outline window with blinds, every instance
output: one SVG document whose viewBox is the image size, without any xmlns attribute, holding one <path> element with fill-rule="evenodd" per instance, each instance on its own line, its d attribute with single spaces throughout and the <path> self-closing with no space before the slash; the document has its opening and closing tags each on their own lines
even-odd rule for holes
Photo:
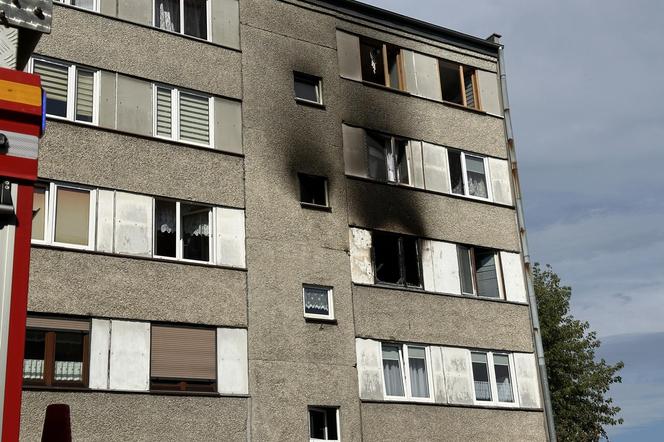
<svg viewBox="0 0 664 442">
<path fill-rule="evenodd" d="M 154 84 L 154 91 L 155 97 L 154 102 L 155 110 L 154 135 L 160 137 L 207 146 L 211 145 L 210 122 L 211 111 L 210 104 L 210 97 L 182 91 L 178 89 Z"/>
<path fill-rule="evenodd" d="M 202 144 L 209 144 L 209 98 L 185 93 L 180 93 L 180 139 Z"/>
<path fill-rule="evenodd" d="M 62 65 L 41 60 L 35 60 L 34 65 L 33 72 L 41 77 L 42 86 L 47 95 L 46 111 L 48 115 L 63 117 L 67 118 L 68 98 L 68 82 L 69 70 L 68 66 Z"/>
<path fill-rule="evenodd" d="M 172 136 L 172 90 L 167 88 L 157 87 L 156 90 L 156 135 L 171 138 Z"/>
<path fill-rule="evenodd" d="M 216 391 L 216 331 L 212 329 L 162 326 L 153 325 L 151 335 L 151 390 L 201 391 Z"/>
<path fill-rule="evenodd" d="M 93 122 L 94 96 L 94 72 L 80 69 L 77 70 L 76 85 L 76 114 L 75 119 L 78 121 Z"/>
</svg>

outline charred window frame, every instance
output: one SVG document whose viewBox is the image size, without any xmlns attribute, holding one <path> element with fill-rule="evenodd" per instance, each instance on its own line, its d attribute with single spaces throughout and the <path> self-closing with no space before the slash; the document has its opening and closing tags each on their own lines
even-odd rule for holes
<svg viewBox="0 0 664 442">
<path fill-rule="evenodd" d="M 362 80 L 368 82 L 395 89 L 404 91 L 406 86 L 401 51 L 399 47 L 364 37 L 360 38 L 360 56 L 362 76 Z"/>
<path fill-rule="evenodd" d="M 406 185 L 410 185 L 409 165 L 407 152 L 408 148 L 408 140 L 371 131 L 366 131 L 366 140 L 368 172 L 368 176 L 373 179 L 379 181 Z"/>
<path fill-rule="evenodd" d="M 441 84 L 443 101 L 457 104 L 466 107 L 480 110 L 480 103 L 478 90 L 476 69 L 456 63 L 444 60 L 439 60 L 439 69 Z"/>
<path fill-rule="evenodd" d="M 461 294 L 470 295 L 486 298 L 501 299 L 505 298 L 505 290 L 500 253 L 491 249 L 458 245 L 457 249 L 461 288 Z"/>
<path fill-rule="evenodd" d="M 373 232 L 372 239 L 372 254 L 375 284 L 384 285 L 392 285 L 416 288 L 422 288 L 422 281 L 420 259 L 420 247 L 419 240 L 414 237 L 381 232 Z"/>
</svg>

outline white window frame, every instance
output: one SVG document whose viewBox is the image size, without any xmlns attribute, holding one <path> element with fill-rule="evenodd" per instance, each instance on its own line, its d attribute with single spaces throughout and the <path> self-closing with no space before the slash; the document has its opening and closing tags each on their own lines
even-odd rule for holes
<svg viewBox="0 0 664 442">
<path fill-rule="evenodd" d="M 313 411 L 323 412 L 325 415 L 325 439 L 321 439 L 315 438 L 310 437 L 310 442 L 341 442 L 340 430 L 339 407 L 332 407 L 310 406 L 308 408 L 309 430 L 309 435 L 311 435 L 311 419 L 309 415 L 310 412 Z M 327 412 L 332 409 L 336 410 L 335 411 L 336 428 L 337 434 L 337 439 L 329 439 L 328 435 L 328 431 L 329 425 L 327 418 Z"/>
<path fill-rule="evenodd" d="M 72 0 L 55 0 L 55 3 L 59 3 L 73 7 L 79 9 L 87 11 L 99 12 L 99 6 L 100 0 L 93 0 L 93 7 L 92 9 L 84 8 L 84 7 L 72 4 Z"/>
<path fill-rule="evenodd" d="M 502 262 L 500 252 L 496 250 L 493 250 L 495 267 L 499 293 L 499 298 L 493 298 L 479 295 L 477 284 L 477 270 L 475 260 L 475 254 L 478 247 L 474 246 L 460 245 L 467 248 L 468 248 L 471 253 L 470 259 L 471 281 L 473 288 L 473 293 L 463 292 L 463 285 L 461 275 L 459 275 L 460 293 L 465 296 L 471 296 L 482 299 L 494 299 L 506 300 L 504 275 L 502 267 Z M 457 261 L 459 260 L 457 251 Z"/>
<path fill-rule="evenodd" d="M 153 83 L 153 128 L 152 133 L 155 138 L 163 139 L 196 146 L 214 149 L 215 142 L 214 123 L 215 119 L 214 112 L 214 97 L 203 93 L 187 90 L 164 84 L 157 83 Z M 208 144 L 188 140 L 180 138 L 180 94 L 182 93 L 208 99 L 208 136 L 209 140 Z M 157 92 L 158 88 L 171 90 L 171 136 L 159 135 L 157 131 Z"/>
<path fill-rule="evenodd" d="M 474 405 L 481 406 L 519 408 L 519 401 L 514 369 L 514 361 L 512 353 L 496 351 L 491 351 L 471 350 L 468 354 L 468 361 L 471 372 L 473 388 L 473 397 Z M 472 353 L 479 353 L 486 354 L 487 358 L 487 365 L 489 381 L 491 393 L 491 401 L 476 400 L 475 383 L 474 375 L 472 373 Z M 498 396 L 497 385 L 495 376 L 494 355 L 503 355 L 508 357 L 509 363 L 509 373 L 512 390 L 513 402 L 503 402 L 498 400 Z"/>
<path fill-rule="evenodd" d="M 48 118 L 57 120 L 70 121 L 86 125 L 95 126 L 99 126 L 100 74 L 100 70 L 98 69 L 81 66 L 72 63 L 56 60 L 46 57 L 39 56 L 37 57 L 31 57 L 28 66 L 28 71 L 34 74 L 34 64 L 35 60 L 58 65 L 68 69 L 67 90 L 67 106 L 66 117 L 46 113 Z M 91 122 L 84 121 L 76 119 L 76 98 L 77 90 L 76 85 L 77 75 L 78 69 L 93 72 L 93 114 Z"/>
<path fill-rule="evenodd" d="M 468 198 L 484 201 L 493 201 L 493 198 L 489 173 L 488 158 L 480 155 L 459 151 L 461 155 L 462 176 L 464 189 L 464 196 Z M 482 160 L 484 165 L 486 186 L 487 188 L 487 198 L 471 195 L 470 196 L 468 181 L 467 162 L 467 156 Z M 450 187 L 451 185 L 451 173 L 450 176 Z"/>
<path fill-rule="evenodd" d="M 302 290 L 303 302 L 303 309 L 304 317 L 310 319 L 315 319 L 331 321 L 331 320 L 335 320 L 334 308 L 333 299 L 333 288 L 328 286 L 323 286 L 311 284 L 303 284 Z M 305 294 L 307 288 L 322 290 L 327 290 L 327 295 L 329 310 L 329 315 L 324 315 L 308 313 L 306 311 L 306 298 Z"/>
<path fill-rule="evenodd" d="M 299 97 L 296 94 L 295 97 L 296 101 L 322 106 L 324 105 L 323 94 L 323 83 L 322 78 L 317 76 L 303 73 L 304 72 L 295 71 L 293 72 L 294 84 L 299 78 L 303 81 L 311 80 L 312 83 L 316 83 L 315 87 L 316 89 L 317 99 L 318 100 L 314 101 Z"/>
<path fill-rule="evenodd" d="M 159 260 L 176 261 L 201 264 L 206 265 L 214 265 L 216 262 L 215 251 L 216 225 L 214 221 L 216 218 L 216 207 L 198 203 L 174 200 L 166 198 L 162 198 L 152 197 L 152 228 L 153 246 L 152 257 Z M 209 260 L 207 261 L 188 259 L 183 258 L 183 244 L 181 220 L 181 203 L 209 208 L 208 223 L 210 231 L 209 240 Z M 157 200 L 171 202 L 175 203 L 176 215 L 176 256 L 172 257 L 157 255 L 156 252 L 157 239 L 155 222 L 156 216 L 156 204 Z"/>
<path fill-rule="evenodd" d="M 430 347 L 426 345 L 399 343 L 381 342 L 381 362 L 380 366 L 383 386 L 383 397 L 389 401 L 401 401 L 430 403 L 434 403 L 433 386 L 433 377 L 431 367 L 431 362 Z M 387 394 L 384 372 L 384 366 L 382 356 L 382 344 L 392 345 L 399 347 L 399 359 L 402 375 L 402 381 L 404 384 L 404 396 L 391 396 Z M 425 362 L 426 366 L 429 397 L 425 398 L 421 397 L 413 397 L 411 392 L 409 363 L 408 352 L 409 347 L 416 347 L 425 349 Z"/>
<path fill-rule="evenodd" d="M 156 9 L 156 0 L 152 0 L 152 26 L 163 31 L 179 35 L 182 35 L 199 40 L 206 41 L 212 41 L 211 33 L 212 29 L 211 4 L 210 0 L 206 0 L 206 31 L 207 39 L 202 39 L 198 37 L 187 34 L 184 31 L 184 0 L 179 0 L 179 4 L 180 12 L 179 16 L 180 20 L 179 27 L 180 31 L 171 31 L 157 26 L 156 21 L 157 10 Z"/>
<path fill-rule="evenodd" d="M 87 187 L 74 185 L 51 182 L 47 185 L 45 199 L 45 229 L 44 240 L 32 240 L 33 244 L 51 245 L 66 248 L 80 250 L 95 250 L 97 191 L 96 189 Z M 57 190 L 58 188 L 78 190 L 89 192 L 90 197 L 89 204 L 88 239 L 88 245 L 81 245 L 57 242 L 55 240 L 55 225 L 57 206 L 56 208 Z"/>
</svg>

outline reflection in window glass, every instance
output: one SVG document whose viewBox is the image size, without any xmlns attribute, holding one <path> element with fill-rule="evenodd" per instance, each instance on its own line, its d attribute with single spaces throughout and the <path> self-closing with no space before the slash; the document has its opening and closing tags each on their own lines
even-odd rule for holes
<svg viewBox="0 0 664 442">
<path fill-rule="evenodd" d="M 155 25 L 162 29 L 175 32 L 180 32 L 180 0 L 155 0 Z"/>
<path fill-rule="evenodd" d="M 382 357 L 384 377 L 386 394 L 389 396 L 404 396 L 403 376 L 401 366 L 401 351 L 399 346 L 382 344 Z"/>
<path fill-rule="evenodd" d="M 58 187 L 56 191 L 55 224 L 55 242 L 78 245 L 87 246 L 89 241 L 90 191 L 84 190 Z"/>
<path fill-rule="evenodd" d="M 428 398 L 429 396 L 428 374 L 427 373 L 425 349 L 421 347 L 408 347 L 409 370 L 410 378 L 411 394 L 413 397 Z"/>
<path fill-rule="evenodd" d="M 472 366 L 474 383 L 476 400 L 481 401 L 491 401 L 491 391 L 489 377 L 487 358 L 487 353 L 472 353 Z"/>
<path fill-rule="evenodd" d="M 298 99 L 320 104 L 322 104 L 322 101 L 320 91 L 320 78 L 315 77 L 308 75 L 295 72 L 294 75 L 294 85 L 295 97 Z"/>
<path fill-rule="evenodd" d="M 181 227 L 182 231 L 183 251 L 182 257 L 186 259 L 209 262 L 210 258 L 210 215 L 211 209 L 208 207 L 181 203 L 180 208 Z"/>
<path fill-rule="evenodd" d="M 33 207 L 32 230 L 32 239 L 37 240 L 45 240 L 46 206 L 46 189 L 41 187 L 35 187 L 33 194 Z"/>
<path fill-rule="evenodd" d="M 176 258 L 176 234 L 177 230 L 176 221 L 176 203 L 172 201 L 159 200 L 155 200 L 155 255 Z"/>
<path fill-rule="evenodd" d="M 68 67 L 53 63 L 35 59 L 33 73 L 40 75 L 42 87 L 46 93 L 47 100 L 46 107 L 46 111 L 48 115 L 63 117 L 67 118 L 68 81 Z"/>
<path fill-rule="evenodd" d="M 514 402 L 513 390 L 510 377 L 509 362 L 509 358 L 507 355 L 503 355 L 493 354 L 494 368 L 497 387 L 498 400 L 502 402 Z"/>
<path fill-rule="evenodd" d="M 468 184 L 468 189 L 469 195 L 484 198 L 488 198 L 488 194 L 484 162 L 482 158 L 466 155 L 466 165 Z"/>
<path fill-rule="evenodd" d="M 203 39 L 207 39 L 207 0 L 184 0 L 184 34 Z"/>
</svg>

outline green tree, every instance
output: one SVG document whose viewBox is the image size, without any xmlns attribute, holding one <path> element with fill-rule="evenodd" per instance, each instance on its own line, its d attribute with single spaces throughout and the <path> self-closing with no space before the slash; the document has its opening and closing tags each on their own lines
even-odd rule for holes
<svg viewBox="0 0 664 442">
<path fill-rule="evenodd" d="M 548 377 L 557 434 L 560 442 L 595 442 L 603 438 L 608 439 L 605 428 L 623 423 L 623 419 L 616 416 L 621 410 L 607 394 L 611 385 L 623 381 L 617 373 L 624 367 L 623 361 L 610 366 L 604 359 L 597 361 L 595 357 L 595 351 L 601 344 L 594 331 L 589 331 L 590 323 L 575 319 L 570 313 L 571 287 L 561 285 L 560 277 L 548 265 L 543 269 L 537 263 L 533 269 L 535 293 L 537 298 L 542 338 L 547 367 Z"/>
</svg>

